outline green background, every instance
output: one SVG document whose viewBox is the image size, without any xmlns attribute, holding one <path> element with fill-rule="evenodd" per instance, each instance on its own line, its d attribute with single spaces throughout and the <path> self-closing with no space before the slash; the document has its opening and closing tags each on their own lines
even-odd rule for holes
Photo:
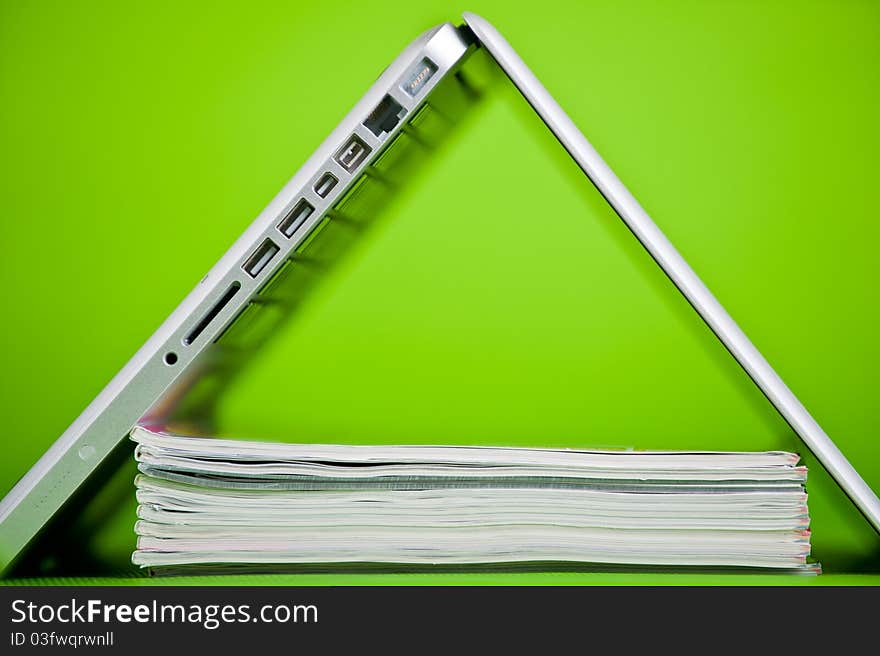
<svg viewBox="0 0 880 656">
<path fill-rule="evenodd" d="M 272 197 L 407 42 L 434 23 L 457 19 L 465 8 L 483 14 L 503 32 L 874 489 L 880 489 L 880 445 L 877 440 L 876 156 L 880 149 L 880 5 L 872 2 L 478 2 L 468 7 L 445 2 L 216 2 L 6 2 L 0 3 L 0 268 L 4 289 L 0 494 L 4 494 L 118 370 Z M 805 450 L 506 81 L 496 84 L 288 326 L 265 350 L 224 401 L 220 427 L 225 435 L 322 442 L 495 444 L 702 449 Z M 300 583 L 831 583 L 880 582 L 880 540 L 806 452 L 815 555 L 828 573 L 820 577 L 579 573 L 295 576 L 241 581 Z M 133 496 L 112 522 L 87 539 L 104 561 L 125 563 L 133 547 Z"/>
</svg>

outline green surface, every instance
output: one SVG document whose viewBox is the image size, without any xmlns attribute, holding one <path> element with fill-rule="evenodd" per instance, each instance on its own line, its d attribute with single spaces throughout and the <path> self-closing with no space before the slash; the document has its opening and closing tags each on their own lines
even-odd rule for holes
<svg viewBox="0 0 880 656">
<path fill-rule="evenodd" d="M 463 8 L 445 3 L 296 3 L 257 1 L 245 3 L 1 3 L 0 8 L 0 193 L 4 313 L 0 337 L 6 348 L 0 379 L 5 436 L 0 467 L 0 494 L 5 493 L 119 369 L 285 182 L 404 45 L 422 30 L 468 9 L 482 13 L 504 33 L 875 490 L 880 488 L 880 445 L 876 438 L 877 364 L 876 152 L 880 151 L 880 4 L 868 2 L 513 3 L 484 1 Z M 804 449 L 506 81 L 493 89 L 386 211 L 376 225 L 230 392 L 219 424 L 226 435 L 305 441 L 538 445 L 700 449 Z M 817 577 L 640 574 L 307 575 L 274 579 L 286 583 L 878 583 L 880 540 L 807 453 L 814 555 L 830 574 Z M 82 537 L 102 562 L 124 564 L 133 546 L 133 494 L 101 531 Z M 222 582 L 267 582 L 233 577 Z"/>
<path fill-rule="evenodd" d="M 383 585 L 405 586 L 458 585 L 547 585 L 551 586 L 572 585 L 618 585 L 763 586 L 795 585 L 800 586 L 845 586 L 876 585 L 876 579 L 867 575 L 849 574 L 823 574 L 818 576 L 743 574 L 695 574 L 677 573 L 627 574 L 601 573 L 545 573 L 484 575 L 480 573 L 440 574 L 321 575 L 238 575 L 161 577 L 157 578 L 105 577 L 62 577 L 0 581 L 0 585 L 23 586 L 67 585 L 72 586 L 94 585 L 101 586 L 164 586 L 187 585 L 212 586 L 329 586 L 350 585 L 354 586 Z"/>
</svg>

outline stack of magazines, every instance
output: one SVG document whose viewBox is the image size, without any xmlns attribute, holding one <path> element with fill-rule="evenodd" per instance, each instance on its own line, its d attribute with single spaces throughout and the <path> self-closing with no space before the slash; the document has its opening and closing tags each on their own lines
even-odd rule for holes
<svg viewBox="0 0 880 656">
<path fill-rule="evenodd" d="M 446 446 L 365 446 L 272 443 L 185 436 L 139 428 L 132 431 L 139 471 L 136 482 L 138 506 L 136 565 L 157 569 L 193 566 L 348 564 L 448 565 L 528 563 L 551 568 L 563 562 L 646 567 L 746 567 L 818 572 L 818 564 L 808 562 L 810 539 L 804 466 L 798 466 L 798 455 L 785 452 L 655 452 Z"/>
</svg>

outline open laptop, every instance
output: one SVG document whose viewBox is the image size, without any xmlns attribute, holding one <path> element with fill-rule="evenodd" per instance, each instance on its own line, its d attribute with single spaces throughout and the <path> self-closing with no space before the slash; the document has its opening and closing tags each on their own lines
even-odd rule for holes
<svg viewBox="0 0 880 656">
<path fill-rule="evenodd" d="M 880 500 L 802 405 L 507 42 L 486 20 L 466 12 L 463 25 L 442 24 L 420 35 L 386 69 L 345 118 L 164 323 L 0 503 L 0 571 L 8 571 L 35 540 L 87 484 L 102 476 L 101 470 L 114 462 L 114 454 L 125 453 L 126 437 L 136 423 L 165 420 L 177 405 L 217 369 L 216 361 L 226 333 L 259 305 L 266 292 L 285 272 L 303 260 L 304 250 L 328 224 L 348 222 L 346 205 L 368 179 L 383 179 L 383 162 L 407 133 L 418 141 L 418 125 L 426 110 L 443 92 L 444 83 L 459 75 L 463 63 L 480 47 L 491 55 L 645 248 L 874 527 L 880 532 Z"/>
</svg>

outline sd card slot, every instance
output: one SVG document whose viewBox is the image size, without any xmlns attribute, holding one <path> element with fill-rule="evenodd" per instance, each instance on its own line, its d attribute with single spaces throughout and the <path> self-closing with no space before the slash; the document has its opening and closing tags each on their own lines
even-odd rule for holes
<svg viewBox="0 0 880 656">
<path fill-rule="evenodd" d="M 228 304 L 239 290 L 242 285 L 236 280 L 195 326 L 189 334 L 185 337 L 183 341 L 185 345 L 191 345 Z"/>
</svg>

